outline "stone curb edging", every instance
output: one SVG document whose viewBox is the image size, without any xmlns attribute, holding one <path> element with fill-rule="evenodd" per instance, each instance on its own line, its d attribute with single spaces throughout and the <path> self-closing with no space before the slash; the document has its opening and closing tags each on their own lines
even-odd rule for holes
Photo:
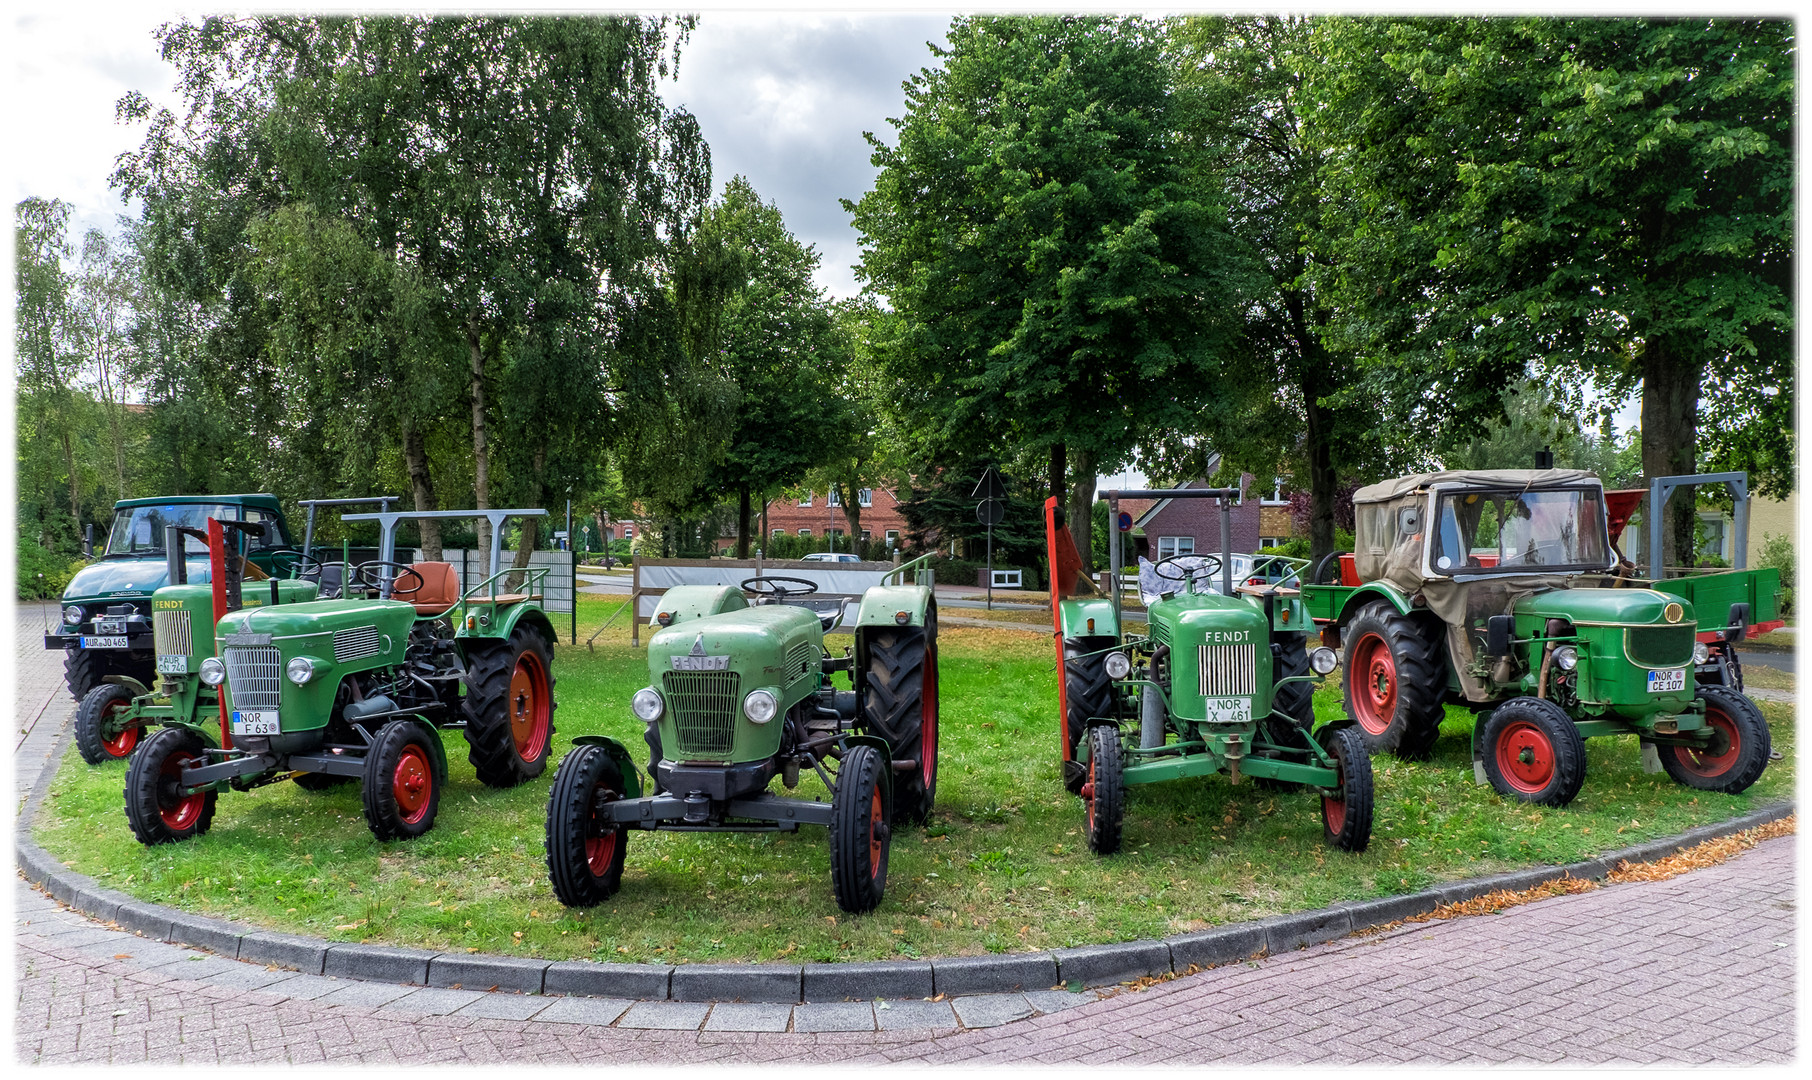
<svg viewBox="0 0 1812 1080">
<path fill-rule="evenodd" d="M 1446 884 L 1414 894 L 1351 902 L 1165 938 L 1024 953 L 909 961 L 791 964 L 647 964 L 558 961 L 344 943 L 263 930 L 137 900 L 64 867 L 28 834 L 69 734 L 66 729 L 20 816 L 15 840 L 17 864 L 24 876 L 70 907 L 156 940 L 208 949 L 220 956 L 299 970 L 304 973 L 417 985 L 646 1000 L 800 1003 L 1026 991 L 1075 984 L 1093 988 L 1151 976 L 1160 977 L 1325 942 L 1500 890 L 1521 891 L 1562 878 L 1603 879 L 1621 862 L 1652 862 L 1701 843 L 1754 828 L 1794 813 L 1793 801 L 1774 804 L 1729 821 L 1708 825 L 1566 866 L 1545 866 Z"/>
</svg>

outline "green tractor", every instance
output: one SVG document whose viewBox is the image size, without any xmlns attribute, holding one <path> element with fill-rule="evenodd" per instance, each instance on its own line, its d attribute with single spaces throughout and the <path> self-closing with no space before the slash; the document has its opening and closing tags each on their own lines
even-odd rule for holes
<svg viewBox="0 0 1812 1080">
<path fill-rule="evenodd" d="M 419 836 L 433 827 L 448 769 L 438 728 L 462 728 L 478 778 L 491 787 L 510 787 L 543 773 L 553 734 L 552 624 L 537 603 L 546 568 L 499 569 L 500 549 L 493 547 L 489 575 L 463 591 L 452 565 L 441 562 L 394 562 L 396 525 L 404 518 L 488 518 L 495 538 L 509 516 L 544 515 L 544 510 L 379 512 L 344 516 L 347 521 L 377 520 L 381 526 L 380 559 L 341 568 L 345 591 L 339 598 L 248 607 L 233 592 L 238 580 L 226 570 L 218 521 L 210 524 L 216 611 L 225 611 L 213 631 L 221 655 L 200 662 L 197 677 L 224 701 L 218 728 L 173 716 L 132 755 L 127 773 L 126 810 L 135 836 L 146 845 L 185 840 L 208 831 L 220 790 L 245 790 L 294 778 L 308 788 L 359 779 L 367 825 L 380 841 Z"/>
<path fill-rule="evenodd" d="M 1346 708 L 1373 747 L 1417 759 L 1430 753 L 1448 702 L 1479 713 L 1473 736 L 1474 777 L 1508 797 L 1555 807 L 1570 803 L 1584 784 L 1586 736 L 1636 735 L 1645 768 L 1697 789 L 1737 794 L 1758 780 L 1771 754 L 1769 729 L 1756 706 L 1722 676 L 1735 668 L 1719 658 L 1754 620 L 1772 617 L 1771 571 L 1748 572 L 1732 585 L 1746 599 L 1729 605 L 1727 622 L 1700 626 L 1694 604 L 1673 582 L 1635 580 L 1613 546 L 1602 483 L 1589 471 L 1542 469 L 1444 472 L 1405 477 L 1360 489 L 1354 496 L 1357 552 L 1341 555 L 1343 583 L 1305 585 L 1303 597 L 1329 645 L 1344 645 Z M 1708 604 L 1731 591 L 1703 580 L 1697 586 Z"/>
<path fill-rule="evenodd" d="M 803 822 L 830 830 L 832 891 L 840 908 L 856 914 L 876 908 L 885 889 L 892 831 L 903 824 L 926 822 L 933 808 L 937 779 L 938 715 L 936 610 L 929 585 L 900 584 L 910 563 L 861 595 L 852 648 L 832 657 L 823 638 L 839 622 L 851 597 L 817 595 L 814 581 L 761 575 L 732 586 L 683 585 L 669 589 L 660 600 L 648 649 L 650 681 L 630 702 L 651 752 L 646 788 L 626 747 L 606 735 L 581 736 L 558 768 L 548 803 L 545 850 L 553 891 L 567 907 L 595 907 L 620 889 L 629 830 L 792 832 Z M 831 792 L 830 803 L 768 793 L 775 777 L 790 791 L 806 771 L 817 775 Z M 847 673 L 852 689 L 837 689 L 830 676 Z"/>
<path fill-rule="evenodd" d="M 1369 844 L 1373 815 L 1372 769 L 1362 737 L 1345 719 L 1314 728 L 1312 702 L 1313 684 L 1337 666 L 1333 650 L 1305 647 L 1310 620 L 1290 579 L 1232 578 L 1228 538 L 1231 488 L 1192 488 L 1151 491 L 1108 491 L 1103 496 L 1115 521 L 1120 498 L 1220 498 L 1222 515 L 1222 554 L 1173 556 L 1150 568 L 1156 584 L 1148 600 L 1148 635 L 1121 635 L 1120 544 L 1109 543 L 1114 596 L 1102 596 L 1080 571 L 1082 564 L 1067 525 L 1058 524 L 1056 497 L 1045 502 L 1052 608 L 1059 671 L 1060 737 L 1064 785 L 1084 801 L 1089 850 L 1104 856 L 1120 850 L 1127 787 L 1224 772 L 1236 786 L 1247 776 L 1268 789 L 1313 789 L 1320 797 L 1324 841 L 1341 850 L 1360 853 Z"/>
</svg>

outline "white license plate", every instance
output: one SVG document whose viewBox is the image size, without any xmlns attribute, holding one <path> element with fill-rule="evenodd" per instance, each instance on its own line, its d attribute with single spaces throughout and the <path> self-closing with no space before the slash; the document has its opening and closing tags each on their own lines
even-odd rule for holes
<svg viewBox="0 0 1812 1080">
<path fill-rule="evenodd" d="M 1205 720 L 1212 723 L 1243 723 L 1251 721 L 1251 703 L 1249 698 L 1210 698 L 1205 701 L 1206 711 Z"/>
<path fill-rule="evenodd" d="M 672 669 L 678 671 L 699 671 L 728 670 L 729 655 L 709 656 L 684 655 L 671 657 Z"/>
<path fill-rule="evenodd" d="M 1650 693 L 1658 693 L 1679 692 L 1685 690 L 1685 668 L 1680 669 L 1654 670 L 1648 672 L 1648 689 Z"/>
<path fill-rule="evenodd" d="M 182 654 L 159 654 L 156 661 L 156 669 L 159 673 L 181 675 L 187 673 L 188 657 Z"/>
<path fill-rule="evenodd" d="M 125 649 L 129 647 L 127 637 L 123 636 L 82 636 L 80 640 L 82 649 Z"/>
<path fill-rule="evenodd" d="M 276 735 L 281 733 L 277 710 L 234 710 L 231 715 L 232 732 L 237 735 Z"/>
<path fill-rule="evenodd" d="M 127 631 L 125 617 L 121 616 L 103 617 L 95 619 L 95 629 L 97 634 L 104 635 L 124 635 Z"/>
</svg>

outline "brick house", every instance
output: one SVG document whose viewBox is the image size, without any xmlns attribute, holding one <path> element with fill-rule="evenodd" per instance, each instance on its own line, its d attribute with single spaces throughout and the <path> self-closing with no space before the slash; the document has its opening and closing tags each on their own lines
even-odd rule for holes
<svg viewBox="0 0 1812 1080">
<path fill-rule="evenodd" d="M 842 538 L 848 533 L 848 523 L 840 500 L 835 492 L 810 491 L 793 498 L 781 497 L 768 501 L 766 509 L 766 531 L 759 536 L 787 535 L 821 537 L 831 533 Z M 893 488 L 861 488 L 857 494 L 859 499 L 861 540 L 884 539 L 896 547 L 904 545 L 907 525 L 898 508 L 898 502 Z M 732 536 L 718 539 L 719 550 L 733 549 L 735 541 L 732 528 Z M 760 530 L 760 507 L 755 507 L 752 513 L 754 529 Z"/>
<path fill-rule="evenodd" d="M 1140 513 L 1129 499 L 1121 504 L 1123 511 L 1135 513 L 1134 536 L 1139 553 L 1155 561 L 1175 554 L 1220 552 L 1220 508 L 1218 499 L 1165 499 L 1152 502 Z M 1280 483 L 1269 500 L 1253 496 L 1247 475 L 1248 497 L 1233 504 L 1230 516 L 1230 544 L 1232 553 L 1248 553 L 1291 537 L 1292 533 L 1288 502 L 1282 498 Z M 1199 480 L 1181 485 L 1188 489 L 1214 486 Z"/>
</svg>

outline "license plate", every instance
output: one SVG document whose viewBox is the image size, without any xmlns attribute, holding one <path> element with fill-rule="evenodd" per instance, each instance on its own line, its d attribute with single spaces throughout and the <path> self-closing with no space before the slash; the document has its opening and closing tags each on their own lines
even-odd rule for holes
<svg viewBox="0 0 1812 1080">
<path fill-rule="evenodd" d="M 716 671 L 727 670 L 730 657 L 728 655 L 712 656 L 683 655 L 671 657 L 672 669 L 678 671 Z"/>
<path fill-rule="evenodd" d="M 82 636 L 80 640 L 80 647 L 84 649 L 125 649 L 129 647 L 127 638 L 123 636 Z"/>
<path fill-rule="evenodd" d="M 157 673 L 180 675 L 187 673 L 188 657 L 183 654 L 161 654 L 157 658 L 156 667 Z"/>
<path fill-rule="evenodd" d="M 1648 672 L 1648 692 L 1655 693 L 1679 692 L 1685 690 L 1685 668 L 1680 669 L 1654 670 Z"/>
<path fill-rule="evenodd" d="M 1210 698 L 1205 701 L 1206 710 L 1205 721 L 1213 723 L 1243 723 L 1251 721 L 1251 703 L 1249 698 Z"/>
<path fill-rule="evenodd" d="M 97 634 L 104 635 L 123 635 L 127 633 L 126 618 L 122 616 L 114 617 L 103 617 L 95 619 L 95 629 Z"/>
<path fill-rule="evenodd" d="M 277 710 L 234 710 L 231 715 L 231 725 L 233 733 L 237 735 L 276 735 L 281 733 Z"/>
</svg>

